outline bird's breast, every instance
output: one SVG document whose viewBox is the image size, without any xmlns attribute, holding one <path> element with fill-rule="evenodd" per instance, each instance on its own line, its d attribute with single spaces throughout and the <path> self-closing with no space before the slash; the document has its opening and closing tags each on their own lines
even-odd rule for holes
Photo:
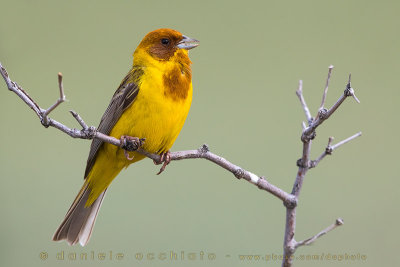
<svg viewBox="0 0 400 267">
<path fill-rule="evenodd" d="M 190 70 L 188 71 L 176 65 L 174 68 L 167 72 L 163 74 L 163 78 L 164 96 L 171 99 L 175 101 L 183 101 L 187 98 L 190 89 L 191 79 L 191 75 Z"/>
<path fill-rule="evenodd" d="M 157 70 L 151 70 L 147 69 L 141 79 L 138 95 L 133 103 L 122 115 L 120 119 L 112 130 L 111 135 L 119 139 L 121 135 L 128 135 L 146 139 L 144 145 L 144 149 L 152 153 L 160 153 L 169 150 L 172 146 L 182 128 L 190 108 L 192 97 L 192 85 L 190 79 L 178 69 L 179 73 L 175 71 L 167 72 L 161 72 Z"/>
</svg>

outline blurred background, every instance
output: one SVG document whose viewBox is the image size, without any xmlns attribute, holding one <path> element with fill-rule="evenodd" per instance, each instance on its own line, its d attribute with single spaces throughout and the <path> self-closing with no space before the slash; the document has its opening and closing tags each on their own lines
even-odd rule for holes
<svg viewBox="0 0 400 267">
<path fill-rule="evenodd" d="M 335 143 L 362 130 L 363 136 L 340 148 L 307 175 L 300 198 L 297 220 L 296 240 L 308 238 L 342 217 L 346 224 L 317 241 L 314 245 L 297 249 L 295 266 L 393 266 L 397 262 L 399 209 L 397 203 L 400 183 L 398 172 L 399 153 L 398 122 L 400 41 L 398 12 L 400 4 L 396 1 L 108 1 L 15 1 L 1 0 L 0 60 L 11 76 L 45 109 L 58 98 L 57 73 L 62 71 L 67 101 L 52 113 L 51 117 L 71 127 L 80 127 L 68 112 L 72 109 L 78 112 L 89 125 L 97 125 L 119 83 L 131 67 L 133 51 L 147 32 L 164 27 L 173 28 L 201 41 L 201 45 L 192 51 L 194 98 L 188 119 L 172 151 L 194 149 L 207 142 L 212 151 L 257 174 L 266 176 L 269 181 L 287 191 L 291 191 L 297 169 L 296 160 L 301 156 L 301 125 L 304 115 L 295 93 L 300 78 L 304 81 L 304 94 L 313 116 L 319 107 L 329 65 L 334 65 L 326 106 L 331 106 L 343 92 L 349 75 L 361 105 L 349 98 L 331 118 L 319 128 L 312 152 L 313 159 L 324 150 L 329 136 L 335 136 Z M 147 159 L 122 172 L 112 184 L 101 210 L 90 243 L 84 248 L 50 241 L 52 236 L 81 186 L 90 144 L 88 140 L 75 140 L 57 130 L 42 127 L 35 114 L 0 81 L 0 180 L 0 266 L 280 266 L 280 260 L 272 259 L 282 254 L 285 213 L 282 203 L 267 193 L 204 160 L 189 160 L 172 163 L 161 176 L 155 175 L 159 168 Z M 261 255 L 259 259 L 240 259 L 240 255 Z M 322 260 L 305 259 L 314 255 L 325 256 Z M 355 254 L 356 259 L 337 259 Z M 170 253 L 177 253 L 177 259 L 170 260 Z M 81 252 L 88 255 L 87 261 L 80 258 Z M 119 252 L 125 256 L 117 260 Z"/>
</svg>

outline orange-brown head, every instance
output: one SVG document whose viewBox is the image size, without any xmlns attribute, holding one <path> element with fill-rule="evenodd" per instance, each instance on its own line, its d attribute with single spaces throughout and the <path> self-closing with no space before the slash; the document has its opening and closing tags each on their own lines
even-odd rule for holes
<svg viewBox="0 0 400 267">
<path fill-rule="evenodd" d="M 171 29 L 159 29 L 151 32 L 146 35 L 141 42 L 134 53 L 134 57 L 138 57 L 145 56 L 144 53 L 148 54 L 154 59 L 160 61 L 167 61 L 171 59 L 175 54 L 181 50 L 187 50 L 191 49 L 199 45 L 199 41 L 188 37 L 175 30 Z M 184 53 L 187 57 L 187 51 L 184 51 L 183 55 Z"/>
<path fill-rule="evenodd" d="M 169 29 L 158 29 L 147 34 L 143 39 L 137 48 L 134 53 L 133 68 L 137 67 L 144 68 L 145 73 L 154 77 L 160 76 L 162 80 L 162 87 L 164 90 L 164 95 L 178 101 L 181 100 L 186 100 L 191 86 L 191 63 L 187 51 L 199 45 L 199 41 L 188 37 L 175 30 Z"/>
</svg>

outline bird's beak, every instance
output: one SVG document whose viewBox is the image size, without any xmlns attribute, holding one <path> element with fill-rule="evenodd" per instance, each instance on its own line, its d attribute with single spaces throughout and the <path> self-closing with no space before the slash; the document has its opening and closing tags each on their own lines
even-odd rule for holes
<svg viewBox="0 0 400 267">
<path fill-rule="evenodd" d="M 199 45 L 199 41 L 195 39 L 188 37 L 184 35 L 182 35 L 183 39 L 177 44 L 177 48 L 182 49 L 184 49 L 189 50 L 198 46 Z"/>
</svg>

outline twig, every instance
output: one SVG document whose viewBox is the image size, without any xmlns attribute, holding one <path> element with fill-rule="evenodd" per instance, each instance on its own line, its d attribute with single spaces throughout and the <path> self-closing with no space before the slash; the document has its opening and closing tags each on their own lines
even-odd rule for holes
<svg viewBox="0 0 400 267">
<path fill-rule="evenodd" d="M 59 71 L 58 76 L 58 80 L 60 96 L 55 103 L 46 110 L 42 112 L 43 122 L 44 126 L 48 127 L 49 126 L 48 121 L 48 115 L 57 107 L 66 100 L 65 96 L 62 81 L 63 76 L 62 75 Z"/>
<path fill-rule="evenodd" d="M 310 125 L 313 119 L 311 116 L 311 114 L 307 105 L 304 98 L 303 93 L 303 89 L 302 91 L 303 86 L 303 82 L 304 81 L 300 80 L 299 81 L 298 89 L 296 90 L 296 94 L 298 97 L 303 108 L 308 124 Z"/>
<path fill-rule="evenodd" d="M 302 123 L 302 130 L 304 131 L 307 127 L 304 121 Z"/>
<path fill-rule="evenodd" d="M 336 149 L 342 145 L 362 135 L 362 132 L 359 132 L 350 137 L 344 140 L 343 140 L 336 144 L 331 147 L 331 152 L 329 153 L 331 153 Z"/>
<path fill-rule="evenodd" d="M 72 110 L 70 110 L 70 112 L 72 115 L 78 122 L 82 127 L 83 129 L 87 129 L 89 128 L 88 126 L 83 120 L 80 116 L 79 114 Z"/>
<path fill-rule="evenodd" d="M 330 155 L 334 152 L 333 151 L 342 145 L 362 135 L 362 132 L 358 132 L 352 136 L 344 140 L 343 140 L 336 144 L 331 146 L 332 140 L 333 142 L 333 137 L 331 137 L 329 138 L 327 147 L 326 147 L 324 152 L 315 160 L 311 162 L 310 168 L 315 168 L 324 157 L 325 159 L 325 156 Z"/>
<path fill-rule="evenodd" d="M 43 111 L 40 108 L 20 86 L 16 83 L 12 81 L 11 80 L 6 70 L 2 65 L 0 62 L 0 72 L 2 76 L 6 83 L 9 90 L 14 92 L 15 93 L 33 110 L 40 119 Z"/>
<path fill-rule="evenodd" d="M 327 95 L 329 84 L 330 79 L 332 70 L 335 67 L 332 65 L 330 65 L 328 69 L 328 74 L 325 87 L 323 95 L 321 104 L 319 110 L 323 109 L 324 107 Z"/>
<path fill-rule="evenodd" d="M 334 223 L 314 236 L 310 238 L 296 243 L 295 247 L 297 248 L 301 246 L 308 245 L 312 244 L 317 239 L 331 231 L 340 226 L 344 224 L 343 220 L 341 218 L 337 218 L 339 219 L 336 219 L 335 223 Z"/>
</svg>

